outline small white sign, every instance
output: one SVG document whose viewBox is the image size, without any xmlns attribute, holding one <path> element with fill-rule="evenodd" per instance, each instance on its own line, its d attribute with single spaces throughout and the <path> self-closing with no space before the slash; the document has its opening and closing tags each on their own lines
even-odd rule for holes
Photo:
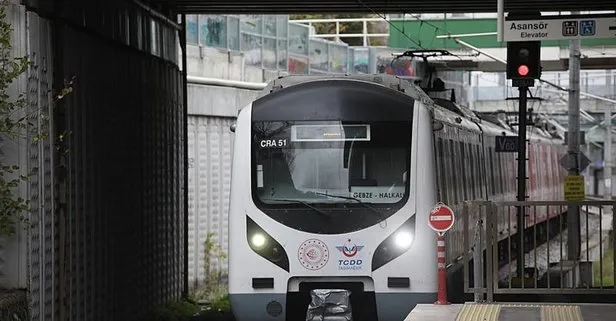
<svg viewBox="0 0 616 321">
<path fill-rule="evenodd" d="M 607 38 L 616 38 L 616 16 L 612 17 L 594 17 L 590 15 L 587 17 L 575 16 L 575 18 L 568 18 L 565 16 L 558 16 L 558 19 L 517 20 L 509 20 L 504 22 L 503 35 L 504 41 L 529 41 L 552 40 L 586 39 Z"/>
</svg>

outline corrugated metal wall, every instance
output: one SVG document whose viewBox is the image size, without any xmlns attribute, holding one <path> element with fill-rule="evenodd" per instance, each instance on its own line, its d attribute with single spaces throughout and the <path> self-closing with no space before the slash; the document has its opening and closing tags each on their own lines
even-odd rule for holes
<svg viewBox="0 0 616 321">
<path fill-rule="evenodd" d="M 28 136 L 29 144 L 28 168 L 33 174 L 29 182 L 29 194 L 32 208 L 30 218 L 31 228 L 30 232 L 29 255 L 30 270 L 29 275 L 29 290 L 32 320 L 53 320 L 56 304 L 54 297 L 56 291 L 55 284 L 56 262 L 55 254 L 57 250 L 54 210 L 55 206 L 54 195 L 53 135 L 50 116 L 53 111 L 52 64 L 51 23 L 32 12 L 27 12 L 26 17 L 28 24 L 27 42 L 28 52 L 32 65 L 28 72 L 28 104 L 31 114 L 35 115 L 37 122 L 33 124 Z"/>
<path fill-rule="evenodd" d="M 205 116 L 190 115 L 188 119 L 188 143 L 189 171 L 188 175 L 189 191 L 189 223 L 188 227 L 189 239 L 189 279 L 191 288 L 202 287 L 208 274 L 204 266 L 205 254 L 205 243 L 208 232 L 214 234 L 212 240 L 218 243 L 224 252 L 228 254 L 228 219 L 231 172 L 231 161 L 234 135 L 229 129 L 236 119 L 229 117 Z M 211 269 L 227 269 L 226 260 L 222 262 L 212 260 Z M 236 106 L 227 106 L 234 109 Z"/>
<path fill-rule="evenodd" d="M 178 32 L 171 24 L 128 1 L 69 1 L 27 1 L 31 9 L 43 3 L 54 12 L 51 22 L 38 18 L 33 12 L 28 15 L 30 50 L 36 62 L 29 74 L 29 98 L 32 106 L 41 110 L 40 115 L 53 110 L 50 139 L 30 145 L 29 165 L 38 172 L 30 187 L 30 197 L 38 206 L 32 211 L 33 225 L 30 238 L 30 286 L 32 320 L 132 320 L 161 302 L 180 298 L 184 290 L 184 169 L 185 153 L 184 146 L 185 112 L 182 74 L 178 67 Z M 73 92 L 52 108 L 50 102 L 50 77 L 53 67 L 54 92 L 61 88 L 63 82 L 74 77 Z M 53 39 L 53 65 L 50 53 L 51 39 Z M 40 117 L 38 127 L 44 128 Z"/>
</svg>

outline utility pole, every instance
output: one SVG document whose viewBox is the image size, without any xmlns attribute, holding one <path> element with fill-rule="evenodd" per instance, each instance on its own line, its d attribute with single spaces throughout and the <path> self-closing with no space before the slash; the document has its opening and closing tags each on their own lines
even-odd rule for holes
<svg viewBox="0 0 616 321">
<path fill-rule="evenodd" d="M 581 65 L 580 39 L 570 40 L 569 53 L 569 86 L 568 133 L 568 154 L 573 160 L 574 165 L 569 171 L 569 175 L 574 175 L 576 176 L 580 174 L 580 111 L 580 73 Z M 581 241 L 580 228 L 580 215 L 579 206 L 568 206 L 567 223 L 567 232 L 568 239 L 567 254 L 568 260 L 578 260 L 580 253 Z M 572 14 L 579 14 L 579 12 L 572 12 Z"/>
<path fill-rule="evenodd" d="M 611 122 L 611 105 L 607 105 L 605 111 L 605 120 L 606 118 L 605 128 L 606 132 L 604 144 L 604 160 L 603 164 L 604 180 L 604 197 L 607 201 L 612 199 L 612 186 L 611 182 L 612 176 L 612 164 L 611 160 L 612 156 L 612 139 L 611 128 L 612 130 Z"/>
</svg>

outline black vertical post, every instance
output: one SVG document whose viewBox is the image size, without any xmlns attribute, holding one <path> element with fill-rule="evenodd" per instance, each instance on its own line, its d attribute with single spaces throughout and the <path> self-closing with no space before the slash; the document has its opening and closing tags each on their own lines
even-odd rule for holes
<svg viewBox="0 0 616 321">
<path fill-rule="evenodd" d="M 519 86 L 519 122 L 518 155 L 517 162 L 518 166 L 517 181 L 517 201 L 526 201 L 526 199 L 526 144 L 527 106 L 527 86 Z M 524 260 L 524 238 L 525 216 L 525 206 L 517 206 L 517 230 L 518 236 L 517 261 L 517 274 L 521 282 L 523 281 L 525 267 Z"/>
<path fill-rule="evenodd" d="M 188 234 L 189 214 L 188 209 L 189 205 L 188 198 L 188 169 L 189 165 L 188 160 L 188 120 L 187 105 L 188 101 L 187 92 L 187 40 L 186 15 L 182 13 L 181 17 L 180 44 L 182 52 L 182 63 L 183 115 L 183 134 L 184 166 L 183 185 L 184 189 L 183 194 L 184 198 L 183 200 L 184 204 L 183 223 L 184 227 L 182 229 L 184 233 L 183 238 L 183 251 L 184 249 L 183 258 L 183 272 L 184 276 L 183 283 L 183 297 L 187 298 L 189 294 L 189 283 L 188 279 L 189 271 L 189 239 Z"/>
</svg>

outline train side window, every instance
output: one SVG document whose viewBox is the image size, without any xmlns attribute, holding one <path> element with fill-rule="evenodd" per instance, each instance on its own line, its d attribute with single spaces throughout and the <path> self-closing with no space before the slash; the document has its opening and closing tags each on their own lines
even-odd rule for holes
<svg viewBox="0 0 616 321">
<path fill-rule="evenodd" d="M 444 145 L 446 156 L 444 164 L 444 171 L 446 174 L 445 179 L 445 183 L 447 187 L 447 196 L 446 203 L 453 203 L 453 190 L 455 187 L 453 183 L 451 178 L 452 174 L 451 169 L 451 164 L 453 160 L 453 156 L 450 149 L 450 139 L 444 139 Z"/>
<path fill-rule="evenodd" d="M 468 183 L 467 180 L 467 174 L 466 167 L 468 163 L 467 158 L 466 160 L 467 155 L 466 150 L 466 145 L 467 144 L 460 140 L 459 145 L 460 151 L 461 169 L 460 173 L 461 179 L 460 187 L 462 191 L 462 200 L 468 200 L 468 194 L 467 189 L 466 187 Z"/>
<path fill-rule="evenodd" d="M 545 185 L 543 185 L 547 188 L 549 188 L 551 183 L 549 172 L 549 164 L 550 156 L 548 151 L 549 149 L 549 145 L 544 145 L 542 150 L 543 154 L 542 161 L 542 166 L 545 177 Z"/>
<path fill-rule="evenodd" d="M 458 141 L 456 145 L 458 152 L 457 163 L 458 163 L 457 167 L 458 187 L 459 202 L 462 203 L 467 199 L 466 196 L 465 182 L 466 176 L 464 172 L 464 168 L 465 166 L 466 160 L 461 156 L 464 149 L 462 142 Z"/>
<path fill-rule="evenodd" d="M 493 151 L 492 147 L 488 147 L 488 163 L 486 167 L 489 172 L 490 181 L 489 182 L 489 197 L 493 196 L 495 193 L 495 177 L 496 173 L 494 168 Z"/>
<path fill-rule="evenodd" d="M 449 177 L 448 167 L 447 165 L 450 160 L 449 153 L 447 146 L 447 139 L 441 138 L 441 144 L 442 149 L 443 157 L 441 165 L 442 174 L 443 195 L 442 202 L 448 203 L 450 198 L 449 196 L 450 192 L 450 188 Z"/>
<path fill-rule="evenodd" d="M 446 175 L 444 163 L 445 163 L 444 146 L 443 140 L 440 136 L 437 139 L 437 159 L 438 183 L 439 188 L 438 189 L 440 194 L 438 199 L 443 202 L 446 202 L 446 191 L 445 177 Z"/>
<path fill-rule="evenodd" d="M 550 189 L 553 185 L 552 167 L 551 146 L 547 145 L 545 149 L 545 157 L 544 166 L 547 178 L 547 182 L 546 186 L 550 187 Z"/>
<path fill-rule="evenodd" d="M 452 190 L 451 188 L 452 195 L 452 199 L 453 203 L 451 204 L 458 204 L 458 195 L 457 191 L 459 190 L 458 181 L 456 173 L 456 164 L 458 163 L 455 151 L 455 147 L 453 139 L 448 139 L 449 141 L 448 146 L 449 144 L 450 154 L 451 156 L 450 161 L 451 177 L 450 175 L 452 186 Z"/>
<path fill-rule="evenodd" d="M 469 162 L 470 168 L 470 180 L 469 178 L 470 186 L 470 196 L 472 200 L 476 199 L 475 187 L 476 189 L 475 183 L 475 179 L 476 175 L 475 170 L 475 159 L 472 144 L 469 144 L 469 154 L 470 164 Z"/>
<path fill-rule="evenodd" d="M 501 160 L 501 153 L 495 153 L 495 169 L 497 173 L 497 177 L 498 181 L 496 183 L 497 192 L 499 195 L 504 193 L 503 184 L 504 179 L 503 176 L 503 170 Z"/>
<path fill-rule="evenodd" d="M 485 198 L 485 182 L 484 165 L 483 167 L 484 161 L 483 154 L 481 151 L 480 145 L 475 145 L 475 149 L 477 154 L 476 171 L 478 175 L 477 176 L 477 180 L 476 178 L 478 189 L 478 198 L 483 199 Z"/>
</svg>

